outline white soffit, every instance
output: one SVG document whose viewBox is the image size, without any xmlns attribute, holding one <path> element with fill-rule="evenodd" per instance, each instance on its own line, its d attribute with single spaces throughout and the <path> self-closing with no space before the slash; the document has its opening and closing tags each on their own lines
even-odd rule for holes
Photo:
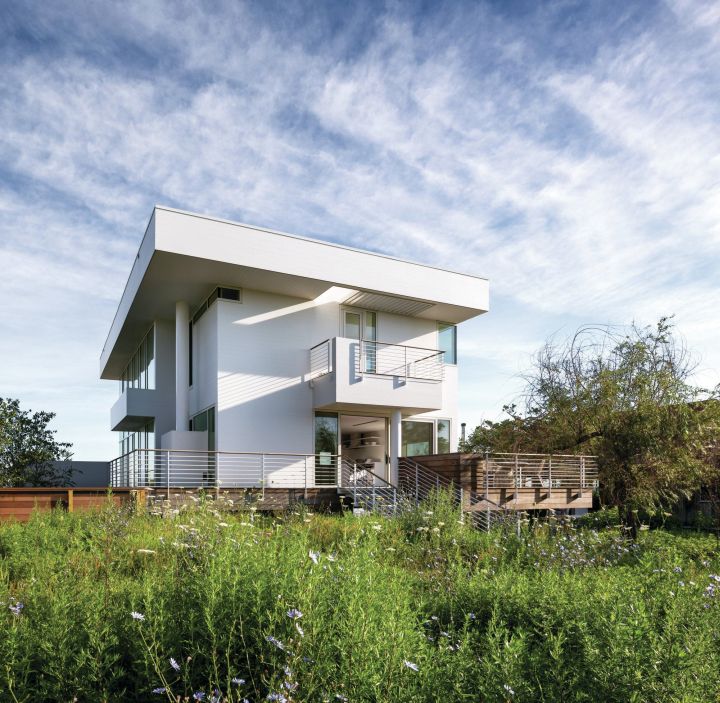
<svg viewBox="0 0 720 703">
<path fill-rule="evenodd" d="M 410 316 L 414 316 L 431 308 L 433 304 L 428 302 L 399 297 L 366 292 L 361 291 L 353 294 L 342 302 L 346 305 L 355 306 L 378 311 Z"/>
</svg>

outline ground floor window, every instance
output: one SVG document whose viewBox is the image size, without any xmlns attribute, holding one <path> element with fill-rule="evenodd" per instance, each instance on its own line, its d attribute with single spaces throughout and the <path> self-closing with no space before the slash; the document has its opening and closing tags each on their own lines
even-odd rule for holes
<svg viewBox="0 0 720 703">
<path fill-rule="evenodd" d="M 450 453 L 450 420 L 444 419 L 436 420 L 406 420 L 402 422 L 402 456 L 410 457 L 438 453 Z"/>
<path fill-rule="evenodd" d="M 215 451 L 215 432 L 216 428 L 215 417 L 215 408 L 211 407 L 191 417 L 190 430 L 195 431 L 206 431 L 208 435 L 208 451 Z"/>
<path fill-rule="evenodd" d="M 136 450 L 155 449 L 154 421 L 151 420 L 141 428 L 133 432 L 121 432 L 119 443 L 120 457 Z"/>
</svg>

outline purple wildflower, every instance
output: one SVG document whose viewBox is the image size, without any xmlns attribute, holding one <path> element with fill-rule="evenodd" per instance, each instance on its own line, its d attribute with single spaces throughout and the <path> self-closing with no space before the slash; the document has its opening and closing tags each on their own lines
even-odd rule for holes
<svg viewBox="0 0 720 703">
<path fill-rule="evenodd" d="M 241 678 L 237 677 L 235 677 L 231 679 L 231 683 L 235 684 L 233 685 L 241 686 L 245 684 L 245 680 Z"/>
<path fill-rule="evenodd" d="M 202 701 L 205 699 L 206 695 L 204 692 L 200 691 L 196 691 L 193 695 L 193 699 L 197 701 Z"/>
<path fill-rule="evenodd" d="M 152 690 L 153 695 L 154 694 L 165 694 L 166 692 L 166 688 L 164 687 L 159 687 Z"/>
<path fill-rule="evenodd" d="M 298 619 L 302 617 L 302 612 L 295 608 L 291 609 L 287 611 L 287 616 L 293 620 Z"/>
<path fill-rule="evenodd" d="M 277 647 L 279 649 L 283 651 L 285 650 L 285 646 L 284 645 L 281 641 L 276 638 L 272 636 L 266 636 L 266 640 L 270 643 Z"/>
<path fill-rule="evenodd" d="M 173 658 L 172 657 L 168 660 L 171 666 L 175 671 L 179 672 L 180 670 L 180 666 L 177 661 Z"/>
<path fill-rule="evenodd" d="M 277 703 L 287 703 L 287 699 L 284 694 L 280 693 L 270 693 L 266 698 L 267 701 L 273 701 Z"/>
<path fill-rule="evenodd" d="M 414 671 L 419 671 L 419 669 L 418 665 L 410 661 L 406 660 L 404 660 L 403 664 L 408 668 Z"/>
<path fill-rule="evenodd" d="M 136 611 L 132 611 L 130 614 L 134 620 L 143 621 L 145 620 L 145 616 L 143 614 Z"/>
<path fill-rule="evenodd" d="M 23 603 L 18 601 L 18 602 L 13 605 L 9 606 L 9 610 L 11 611 L 14 616 L 19 617 L 24 607 Z"/>
<path fill-rule="evenodd" d="M 320 563 L 319 562 L 320 554 L 311 550 L 309 552 L 309 556 L 312 561 L 316 564 Z"/>
</svg>

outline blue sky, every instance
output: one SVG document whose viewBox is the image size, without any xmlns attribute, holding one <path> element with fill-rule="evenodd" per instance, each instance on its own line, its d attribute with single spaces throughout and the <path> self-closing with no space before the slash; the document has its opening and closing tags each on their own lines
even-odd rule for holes
<svg viewBox="0 0 720 703">
<path fill-rule="evenodd" d="M 77 459 L 111 458 L 118 448 L 108 425 L 116 384 L 98 381 L 98 357 L 153 205 L 158 203 L 357 246 L 489 277 L 492 312 L 464 326 L 460 335 L 462 419 L 471 427 L 484 418 L 496 418 L 521 389 L 519 375 L 548 335 L 567 335 L 582 323 L 650 323 L 669 313 L 701 362 L 697 381 L 714 386 L 720 379 L 720 130 L 720 4 L 687 0 L 656 2 L 289 3 L 191 2 L 64 3 L 6 2 L 0 12 L 0 247 L 0 295 L 0 395 L 19 398 L 25 407 L 54 410 L 60 438 L 74 443 Z"/>
</svg>

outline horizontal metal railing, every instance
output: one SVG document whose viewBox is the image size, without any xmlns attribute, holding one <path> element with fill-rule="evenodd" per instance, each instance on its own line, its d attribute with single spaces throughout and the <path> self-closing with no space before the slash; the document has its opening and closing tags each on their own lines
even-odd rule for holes
<svg viewBox="0 0 720 703">
<path fill-rule="evenodd" d="M 407 457 L 399 458 L 398 469 L 398 485 L 403 495 L 408 496 L 417 504 L 427 499 L 435 492 L 444 491 L 450 494 L 453 501 L 460 509 L 463 518 L 468 518 L 473 525 L 479 529 L 488 530 L 492 527 L 507 521 L 510 511 L 491 500 L 487 496 L 464 488 L 454 481 L 431 470 Z"/>
<path fill-rule="evenodd" d="M 361 373 L 435 381 L 442 381 L 444 376 L 443 351 L 374 341 L 362 340 L 356 347 L 355 361 L 357 370 Z"/>
<path fill-rule="evenodd" d="M 361 464 L 343 458 L 340 468 L 339 490 L 352 497 L 353 508 L 362 508 L 372 511 L 394 514 L 398 508 L 398 489 L 389 482 Z"/>
<path fill-rule="evenodd" d="M 494 453 L 487 455 L 482 463 L 482 476 L 478 475 L 477 486 L 483 485 L 488 489 L 541 488 L 549 489 L 556 488 L 583 489 L 591 490 L 598 486 L 598 470 L 596 457 L 585 455 L 557 455 Z"/>
<path fill-rule="evenodd" d="M 339 460 L 338 455 L 255 452 L 220 452 L 154 449 L 138 449 L 120 457 L 110 462 L 110 477 L 112 486 L 160 488 L 300 488 L 333 487 L 337 485 Z"/>
<path fill-rule="evenodd" d="M 444 377 L 444 352 L 439 350 L 367 340 L 351 340 L 354 357 L 354 371 L 359 374 L 370 374 L 440 382 Z M 334 372 L 335 339 L 327 339 L 311 348 L 309 352 L 309 380 Z"/>
<path fill-rule="evenodd" d="M 327 339 L 311 348 L 309 351 L 310 363 L 310 367 L 309 380 L 333 372 L 332 343 L 332 339 Z"/>
</svg>

